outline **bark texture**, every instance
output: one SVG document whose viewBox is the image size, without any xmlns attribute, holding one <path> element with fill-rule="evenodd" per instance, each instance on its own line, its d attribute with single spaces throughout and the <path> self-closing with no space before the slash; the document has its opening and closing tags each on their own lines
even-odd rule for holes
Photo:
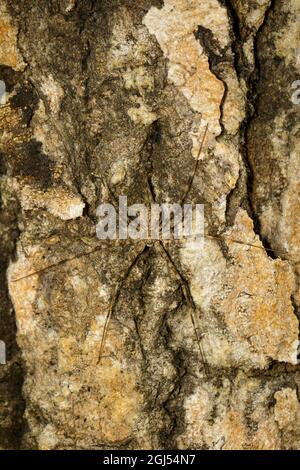
<svg viewBox="0 0 300 470">
<path fill-rule="evenodd" d="M 0 106 L 1 234 L 1 310 L 0 337 L 7 345 L 7 365 L 0 365 L 0 444 L 3 448 L 54 449 L 300 449 L 300 377 L 297 355 L 299 333 L 300 179 L 299 105 L 292 104 L 292 84 L 300 75 L 300 2 L 291 0 L 0 0 L 0 77 L 7 89 L 6 103 Z M 115 204 L 120 194 L 128 196 L 128 204 L 188 201 L 205 205 L 205 245 L 201 251 L 192 241 L 99 241 L 96 237 L 96 208 L 101 201 Z M 107 329 L 103 350 L 99 361 L 103 332 Z M 197 161 L 204 134 L 205 138 L 198 165 Z"/>
</svg>

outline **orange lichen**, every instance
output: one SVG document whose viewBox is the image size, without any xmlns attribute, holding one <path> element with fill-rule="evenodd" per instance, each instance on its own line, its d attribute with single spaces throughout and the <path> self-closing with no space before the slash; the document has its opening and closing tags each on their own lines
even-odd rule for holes
<svg viewBox="0 0 300 470">
<path fill-rule="evenodd" d="M 3 4 L 1 4 L 0 7 L 0 64 L 9 66 L 16 70 L 24 70 L 25 65 L 18 51 L 17 46 L 17 30 L 12 24 L 11 20 Z"/>
</svg>

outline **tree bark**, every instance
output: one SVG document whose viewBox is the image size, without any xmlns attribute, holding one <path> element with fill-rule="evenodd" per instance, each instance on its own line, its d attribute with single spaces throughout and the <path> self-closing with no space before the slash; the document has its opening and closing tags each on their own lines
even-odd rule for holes
<svg viewBox="0 0 300 470">
<path fill-rule="evenodd" d="M 0 365 L 0 447 L 6 449 L 300 449 L 300 376 L 297 356 L 299 333 L 299 268 L 300 240 L 298 236 L 300 176 L 299 101 L 295 97 L 300 71 L 300 5 L 294 0 L 120 0 L 0 0 L 0 79 L 7 89 L 0 106 L 1 232 L 1 283 L 0 338 L 6 345 L 6 364 Z M 99 240 L 96 235 L 97 207 L 101 202 L 117 206 L 119 196 L 127 196 L 129 204 L 193 203 L 205 205 L 205 238 L 203 248 L 191 240 Z"/>
</svg>

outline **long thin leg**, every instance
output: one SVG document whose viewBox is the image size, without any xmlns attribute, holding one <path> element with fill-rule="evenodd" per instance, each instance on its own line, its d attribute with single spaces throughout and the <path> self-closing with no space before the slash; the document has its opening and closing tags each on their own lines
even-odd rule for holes
<svg viewBox="0 0 300 470">
<path fill-rule="evenodd" d="M 197 318 L 196 306 L 193 299 L 188 282 L 183 276 L 179 270 L 176 265 L 165 246 L 163 241 L 159 240 L 158 244 L 161 252 L 163 256 L 172 267 L 175 274 L 179 280 L 181 284 L 185 298 L 187 303 L 197 342 L 201 359 L 204 369 L 206 376 L 209 377 L 210 373 L 209 367 L 207 362 L 205 353 L 201 341 L 203 336 L 201 333 Z"/>
<path fill-rule="evenodd" d="M 100 363 L 103 356 L 103 352 L 107 335 L 110 322 L 113 314 L 122 289 L 124 283 L 137 263 L 141 255 L 145 252 L 146 246 L 144 245 L 142 250 L 141 250 L 130 264 L 124 275 L 121 280 L 115 288 L 113 298 L 108 312 L 105 321 L 101 341 L 99 353 L 97 364 Z"/>
</svg>

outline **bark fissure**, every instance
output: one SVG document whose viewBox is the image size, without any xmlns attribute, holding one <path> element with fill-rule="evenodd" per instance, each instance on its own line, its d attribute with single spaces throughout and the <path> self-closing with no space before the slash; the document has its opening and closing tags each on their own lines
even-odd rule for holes
<svg viewBox="0 0 300 470">
<path fill-rule="evenodd" d="M 263 22 L 255 34 L 253 39 L 254 45 L 253 54 L 254 52 L 254 69 L 250 70 L 246 68 L 247 61 L 243 51 L 243 47 L 246 37 L 242 37 L 240 31 L 240 20 L 231 0 L 224 0 L 232 26 L 232 31 L 234 35 L 233 46 L 235 61 L 235 69 L 239 79 L 244 79 L 246 83 L 247 87 L 246 116 L 241 124 L 239 133 L 240 151 L 243 161 L 243 167 L 240 171 L 240 176 L 237 181 L 236 186 L 229 194 L 227 200 L 227 219 L 230 225 L 233 221 L 235 216 L 236 200 L 238 196 L 240 204 L 248 210 L 250 216 L 254 222 L 254 230 L 259 237 L 264 247 L 266 252 L 272 259 L 276 259 L 280 257 L 282 253 L 277 254 L 268 241 L 261 232 L 260 221 L 252 201 L 253 193 L 253 186 L 254 170 L 251 165 L 248 155 L 248 132 L 251 124 L 257 113 L 256 103 L 257 101 L 257 90 L 259 79 L 259 60 L 257 54 L 257 44 L 259 36 L 262 35 L 269 16 L 274 9 L 276 0 L 272 0 L 270 5 L 265 12 Z M 240 194 L 241 186 L 245 191 L 245 195 Z M 243 188 L 245 184 L 247 188 Z"/>
</svg>

